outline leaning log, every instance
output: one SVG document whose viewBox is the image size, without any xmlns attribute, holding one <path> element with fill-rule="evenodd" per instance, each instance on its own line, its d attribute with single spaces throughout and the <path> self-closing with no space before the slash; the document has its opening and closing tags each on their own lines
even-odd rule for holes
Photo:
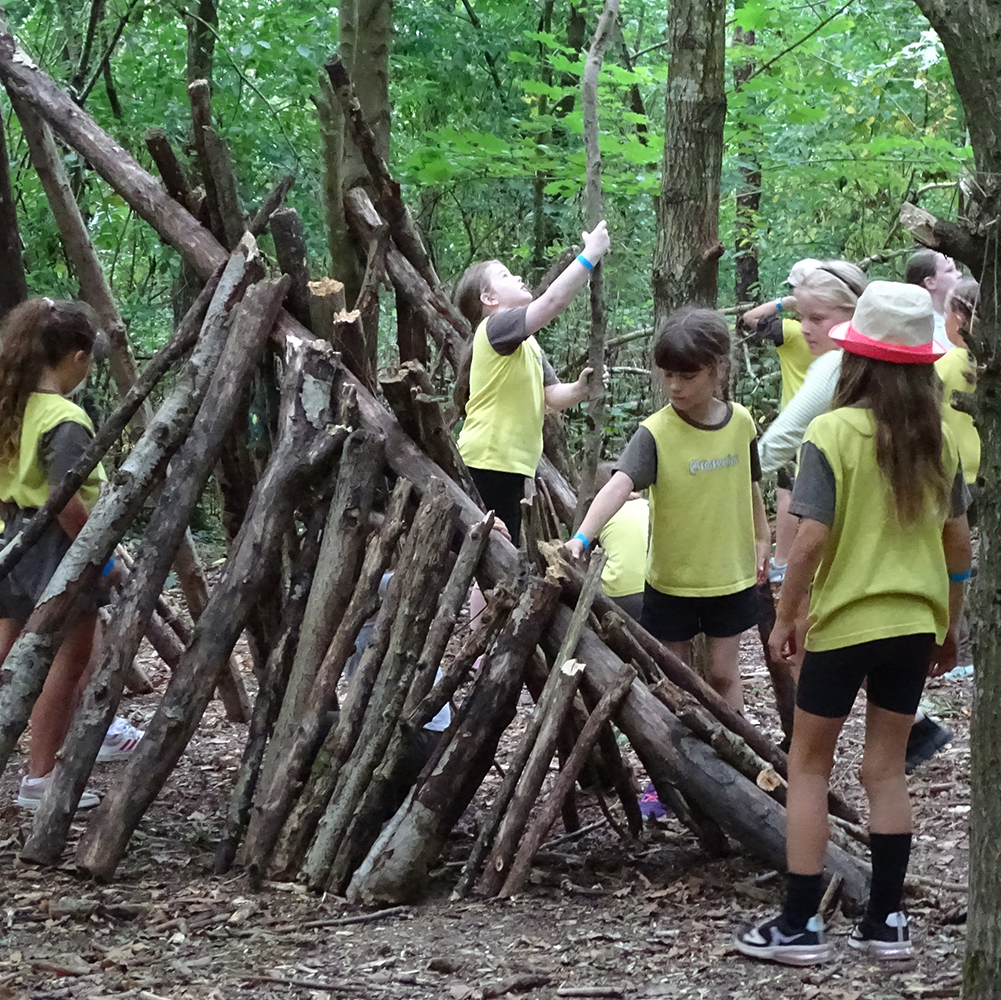
<svg viewBox="0 0 1001 1000">
<path fill-rule="evenodd" d="M 252 246 L 242 245 L 234 253 L 221 278 L 204 322 L 203 333 L 183 370 L 178 383 L 123 464 L 112 488 L 102 495 L 47 586 L 23 630 L 0 668 L 0 772 L 5 766 L 24 729 L 48 671 L 83 594 L 95 584 L 103 567 L 157 483 L 165 476 L 168 462 L 185 437 L 196 415 L 224 345 L 229 311 L 245 290 L 249 276 L 259 266 L 251 254 Z"/>
<path fill-rule="evenodd" d="M 146 529 L 133 570 L 116 606 L 114 619 L 107 634 L 103 654 L 86 687 L 51 776 L 51 782 L 36 813 L 31 833 L 22 851 L 22 858 L 47 865 L 59 862 L 74 813 L 120 699 L 126 669 L 134 659 L 191 516 L 215 464 L 247 382 L 253 372 L 287 290 L 288 278 L 264 282 L 251 287 L 233 313 L 232 331 L 211 380 L 201 408 L 184 443 L 171 463 L 171 473 Z"/>
<path fill-rule="evenodd" d="M 301 219 L 294 208 L 281 208 L 273 213 L 270 222 L 270 228 L 274 241 L 277 260 L 281 271 L 290 277 L 291 281 L 287 304 L 290 313 L 308 329 L 311 325 L 309 286 L 310 282 L 305 239 Z"/>
<path fill-rule="evenodd" d="M 377 903 L 412 901 L 421 896 L 431 867 L 441 852 L 449 831 L 462 815 L 491 765 L 498 740 L 515 715 L 525 663 L 544 631 L 559 597 L 557 584 L 535 577 L 528 582 L 517 608 L 484 662 L 463 705 L 461 718 L 448 732 L 448 742 L 433 769 L 387 825 L 351 881 L 346 895 L 354 902 Z"/>
<path fill-rule="evenodd" d="M 98 808 L 78 848 L 76 862 L 84 870 L 102 879 L 112 877 L 143 814 L 157 795 L 195 731 L 210 698 L 218 673 L 228 658 L 257 596 L 260 564 L 275 559 L 293 513 L 296 496 L 310 480 L 327 473 L 348 432 L 345 427 L 334 427 L 331 397 L 338 380 L 332 357 L 318 345 L 301 341 L 293 345 L 282 393 L 281 433 L 265 473 L 255 491 L 249 514 L 206 608 L 196 624 L 192 643 L 185 653 L 145 734 L 121 777 Z"/>
</svg>

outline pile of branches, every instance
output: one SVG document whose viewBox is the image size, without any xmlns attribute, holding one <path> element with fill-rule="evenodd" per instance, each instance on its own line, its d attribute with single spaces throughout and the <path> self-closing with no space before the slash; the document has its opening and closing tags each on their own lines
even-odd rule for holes
<svg viewBox="0 0 1001 1000">
<path fill-rule="evenodd" d="M 348 312 L 340 284 L 329 277 L 310 282 L 297 215 L 279 207 L 282 185 L 252 221 L 234 218 L 218 174 L 198 192 L 169 179 L 171 155 L 159 150 L 165 184 L 152 177 L 22 53 L 0 23 L 0 78 L 13 97 L 78 153 L 179 253 L 200 290 L 171 339 L 133 384 L 74 472 L 0 558 L 0 572 L 8 571 L 131 421 L 139 438 L 64 560 L 0 672 L 0 769 L 8 764 L 74 608 L 151 497 L 157 496 L 110 623 L 103 650 L 22 853 L 27 860 L 60 863 L 71 820 L 141 640 L 165 613 L 160 591 L 183 544 L 191 512 L 213 471 L 220 469 L 231 545 L 222 573 L 173 657 L 172 674 L 140 745 L 89 822 L 74 859 L 82 871 L 112 877 L 133 834 L 192 737 L 242 634 L 253 653 L 258 684 L 245 749 L 216 853 L 219 871 L 240 862 L 256 877 L 291 876 L 370 904 L 418 899 L 449 835 L 482 784 L 526 684 L 536 706 L 455 888 L 456 893 L 513 894 L 525 883 L 533 858 L 557 817 L 576 827 L 575 782 L 614 788 L 625 818 L 623 837 L 642 833 L 632 777 L 620 756 L 610 721 L 625 734 L 661 796 L 708 850 L 724 853 L 734 841 L 776 867 L 783 865 L 786 755 L 599 591 L 600 556 L 585 573 L 560 559 L 558 538 L 573 516 L 574 492 L 552 462 L 544 458 L 524 520 L 527 554 L 516 551 L 480 507 L 427 371 L 445 365 L 456 375 L 471 332 L 444 294 L 426 251 L 363 119 L 342 66 L 329 65 L 331 82 L 371 173 L 370 192 L 356 187 L 345 197 L 345 214 L 369 256 L 360 301 Z M 388 279 L 398 295 L 400 366 L 377 381 L 362 327 L 366 301 Z M 834 794 L 830 798 L 834 834 L 826 861 L 853 905 L 867 894 L 857 814 Z M 464 696 L 431 759 L 400 804 L 397 778 L 420 730 L 467 682 Z M 269 452 L 255 456 L 247 443 L 249 386 L 256 381 L 275 399 Z M 156 413 L 135 421 L 153 384 L 178 365 L 175 386 Z M 282 274 L 270 277 L 253 235 L 271 220 Z M 474 578 L 489 598 L 483 617 L 470 628 L 459 612 Z M 342 676 L 362 625 L 375 614 L 373 633 L 346 688 Z M 212 132 L 207 95 L 192 84 L 195 128 Z M 540 797 L 554 755 L 561 771 L 544 797 Z M 396 570 L 381 600 L 379 581 L 395 561 Z M 216 145 L 211 170 L 230 170 Z M 451 663 L 439 680 L 435 675 L 450 645 Z"/>
</svg>

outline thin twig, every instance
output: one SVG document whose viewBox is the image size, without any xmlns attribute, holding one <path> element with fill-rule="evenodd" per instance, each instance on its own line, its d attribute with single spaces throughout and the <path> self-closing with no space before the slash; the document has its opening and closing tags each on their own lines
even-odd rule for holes
<svg viewBox="0 0 1001 1000">
<path fill-rule="evenodd" d="M 295 932 L 307 929 L 332 927 L 356 924 L 365 924 L 388 918 L 411 913 L 411 908 L 407 906 L 396 906 L 370 913 L 360 914 L 337 918 L 332 918 L 281 925 L 270 928 L 272 933 L 278 933 Z"/>
</svg>

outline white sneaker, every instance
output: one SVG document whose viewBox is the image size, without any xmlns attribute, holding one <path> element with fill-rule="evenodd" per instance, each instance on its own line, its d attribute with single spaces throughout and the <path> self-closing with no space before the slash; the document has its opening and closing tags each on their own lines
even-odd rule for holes
<svg viewBox="0 0 1001 1000">
<path fill-rule="evenodd" d="M 97 763 L 109 762 L 121 760 L 128 758 L 138 745 L 145 734 L 142 730 L 136 728 L 120 717 L 115 717 L 104 739 L 96 759 Z"/>
<path fill-rule="evenodd" d="M 51 779 L 51 773 L 38 778 L 23 777 L 21 781 L 16 804 L 22 808 L 34 811 L 38 809 L 43 795 L 49 786 Z M 77 810 L 91 809 L 98 805 L 100 801 L 99 796 L 87 788 L 82 794 L 77 805 Z"/>
</svg>

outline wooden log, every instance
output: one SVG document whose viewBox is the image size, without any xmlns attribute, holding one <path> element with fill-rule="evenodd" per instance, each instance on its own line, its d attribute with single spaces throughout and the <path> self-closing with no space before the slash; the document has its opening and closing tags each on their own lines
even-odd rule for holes
<svg viewBox="0 0 1001 1000">
<path fill-rule="evenodd" d="M 354 309 L 349 311 L 342 311 L 334 317 L 330 340 L 336 350 L 340 352 L 346 365 L 365 387 L 372 393 L 376 384 L 375 373 L 375 359 L 369 348 L 364 315 L 359 311 Z"/>
<path fill-rule="evenodd" d="M 214 129 L 211 105 L 211 92 L 209 80 L 197 79 L 190 82 L 187 89 L 192 113 L 192 132 L 198 165 L 206 193 L 206 199 L 211 231 L 224 246 L 236 246 L 246 228 L 229 151 Z"/>
<path fill-rule="evenodd" d="M 11 185 L 9 159 L 5 124 L 0 120 L 0 273 L 4 273 L 5 279 L 0 286 L 0 321 L 15 306 L 29 297 L 22 256 L 22 247 L 17 218 L 16 204 Z"/>
<path fill-rule="evenodd" d="M 21 634 L 0 668 L 0 772 L 5 766 L 25 725 L 81 596 L 96 582 L 103 566 L 159 480 L 165 475 L 170 458 L 183 441 L 198 411 L 224 343 L 229 310 L 246 287 L 248 270 L 257 265 L 247 245 L 235 251 L 221 278 L 204 323 L 203 332 L 174 389 L 123 464 L 114 485 L 102 495 L 47 586 Z"/>
<path fill-rule="evenodd" d="M 575 650 L 587 621 L 593 599 L 601 584 L 601 575 L 606 559 L 600 551 L 592 561 L 570 622 L 553 662 L 549 677 L 521 746 L 527 745 L 527 753 L 520 749 L 516 761 L 524 761 L 520 769 L 512 762 L 505 777 L 502 793 L 510 783 L 509 799 L 498 793 L 498 821 L 492 847 L 479 884 L 480 891 L 489 897 L 497 894 L 505 879 L 517 845 L 543 784 L 568 712 L 571 707 L 586 664 L 574 658 Z"/>
<path fill-rule="evenodd" d="M 437 612 L 428 630 L 396 728 L 346 831 L 331 869 L 330 886 L 339 889 L 346 885 L 347 879 L 364 859 L 382 827 L 400 804 L 398 786 L 408 767 L 408 755 L 412 753 L 421 732 L 412 730 L 407 723 L 409 717 L 430 690 L 457 616 L 468 595 L 470 584 L 487 542 L 494 518 L 489 515 L 467 533 L 440 599 Z"/>
<path fill-rule="evenodd" d="M 500 898 L 507 898 L 519 892 L 528 876 L 532 862 L 559 813 L 563 801 L 571 791 L 608 721 L 624 699 L 636 676 L 636 671 L 628 666 L 604 693 L 591 714 L 559 776 L 528 827 L 499 894 Z"/>
<path fill-rule="evenodd" d="M 346 303 L 343 283 L 327 276 L 315 281 L 310 281 L 307 286 L 310 306 L 310 321 L 309 328 L 315 336 L 333 342 L 335 317 L 346 309 Z"/>
<path fill-rule="evenodd" d="M 150 360 L 136 384 L 130 389 L 114 413 L 103 423 L 74 467 L 59 486 L 51 491 L 46 502 L 13 540 L 6 545 L 0 554 L 0 579 L 4 578 L 23 556 L 42 536 L 68 502 L 76 493 L 123 431 L 133 416 L 162 378 L 195 343 L 221 275 L 220 270 L 207 284 L 167 344 Z"/>
<path fill-rule="evenodd" d="M 557 469 L 551 460 L 544 454 L 541 458 L 537 472 L 537 476 L 545 483 L 556 514 L 560 521 L 569 528 L 573 525 L 573 521 L 576 499 L 574 492 L 566 478 Z"/>
<path fill-rule="evenodd" d="M 177 157 L 164 129 L 157 127 L 146 130 L 144 141 L 170 197 L 193 213 L 197 215 L 197 199 L 190 187 L 183 167 Z"/>
<path fill-rule="evenodd" d="M 270 222 L 270 229 L 274 240 L 277 260 L 280 270 L 291 278 L 287 307 L 290 313 L 307 328 L 311 328 L 311 317 L 309 287 L 310 282 L 306 244 L 301 219 L 294 208 L 280 208 L 273 213 Z"/>
<path fill-rule="evenodd" d="M 405 297 L 397 292 L 395 296 L 397 320 L 397 342 L 400 364 L 410 361 L 415 361 L 426 367 L 429 362 L 428 334 L 425 325 Z"/>
<path fill-rule="evenodd" d="M 481 614 L 476 627 L 469 629 L 467 637 L 449 668 L 408 716 L 404 724 L 409 731 L 416 732 L 425 726 L 449 703 L 475 663 L 488 649 L 504 625 L 508 614 L 515 607 L 516 597 L 510 589 L 497 588 L 489 594 L 486 608 Z"/>
<path fill-rule="evenodd" d="M 51 782 L 37 811 L 30 835 L 21 852 L 24 859 L 49 865 L 59 862 L 74 813 L 120 699 L 126 669 L 135 656 L 195 506 L 212 472 L 245 386 L 256 365 L 287 290 L 288 278 L 263 282 L 251 287 L 233 313 L 231 333 L 210 381 L 203 404 L 186 439 L 171 463 L 171 472 L 144 533 L 134 567 L 118 601 L 101 660 L 90 677 L 50 778 Z"/>
<path fill-rule="evenodd" d="M 287 769 L 282 757 L 295 729 L 310 704 L 314 680 L 352 596 L 363 558 L 376 481 L 384 461 L 379 437 L 361 430 L 350 433 L 344 449 L 333 496 L 324 528 L 316 573 L 313 580 L 287 687 L 275 727 L 275 734 L 267 751 L 262 769 L 261 786 L 268 789 Z"/>
<path fill-rule="evenodd" d="M 271 736 L 285 691 L 301 629 L 313 576 L 318 559 L 325 511 L 316 507 L 311 513 L 289 580 L 288 594 L 284 607 L 281 632 L 268 658 L 255 702 L 246 744 L 229 802 L 224 828 L 216 846 L 214 868 L 215 874 L 224 874 L 230 870 L 247 826 L 267 743 Z"/>
<path fill-rule="evenodd" d="M 23 135 L 28 145 L 32 161 L 55 219 L 67 257 L 80 286 L 80 295 L 95 311 L 109 340 L 111 375 L 120 395 L 124 396 L 139 377 L 128 339 L 125 323 L 116 305 L 108 282 L 98 258 L 74 195 L 59 151 L 48 126 L 28 103 L 12 94 L 12 103 L 20 121 Z"/>
<path fill-rule="evenodd" d="M 338 58 L 324 65 L 333 89 L 333 94 L 341 105 L 348 131 L 360 152 L 373 183 L 378 210 L 388 223 L 395 243 L 431 289 L 440 289 L 440 282 L 408 210 L 402 200 L 399 183 L 390 176 L 387 164 L 379 148 L 379 142 L 364 116 L 344 63 Z"/>
<path fill-rule="evenodd" d="M 558 596 L 558 589 L 551 581 L 531 577 L 514 612 L 483 664 L 464 703 L 461 719 L 454 724 L 436 765 L 385 828 L 350 883 L 347 894 L 350 901 L 368 903 L 409 900 L 420 897 L 432 864 L 438 858 L 448 833 L 464 811 L 490 766 L 499 738 L 514 717 L 526 659 L 536 645 L 551 618 Z"/>
<path fill-rule="evenodd" d="M 346 857 L 340 855 L 340 847 L 350 828 L 354 815 L 375 770 L 387 750 L 408 693 L 416 665 L 410 648 L 424 642 L 448 573 L 443 554 L 448 551 L 454 527 L 454 508 L 444 498 L 443 483 L 429 484 L 390 585 L 402 588 L 400 604 L 391 632 L 389 645 L 374 687 L 354 751 L 341 770 L 335 792 L 319 824 L 302 871 L 308 885 L 315 889 L 333 888 L 350 878 Z"/>
<path fill-rule="evenodd" d="M 257 238 L 267 228 L 274 213 L 281 207 L 288 192 L 294 183 L 295 178 L 294 174 L 286 174 L 266 197 L 257 212 L 247 226 L 248 231 Z M 309 324 L 304 324 L 310 328 Z"/>
<path fill-rule="evenodd" d="M 467 322 L 440 289 L 432 289 L 402 252 L 392 242 L 386 249 L 386 271 L 394 286 L 420 317 L 436 345 L 446 358 L 454 371 L 458 371 L 463 352 L 462 345 L 471 339 L 472 333 Z M 352 230 L 363 245 L 368 245 L 384 222 L 363 188 L 353 188 L 344 195 L 345 214 Z"/>
<path fill-rule="evenodd" d="M 356 585 L 334 635 L 310 686 L 309 697 L 293 717 L 294 726 L 279 744 L 277 735 L 269 750 L 279 765 L 260 785 L 253 804 L 247 836 L 246 867 L 261 873 L 267 870 L 273 850 L 288 816 L 307 779 L 325 733 L 328 714 L 336 707 L 338 682 L 347 661 L 354 650 L 357 637 L 363 625 L 378 609 L 380 583 L 407 523 L 407 513 L 411 492 L 410 484 L 401 479 L 392 495 L 385 520 L 377 536 L 370 540 Z M 321 808 L 313 820 L 296 822 L 296 847 L 308 837 L 322 813 Z M 357 468 L 341 466 L 345 475 Z M 283 859 L 279 863 L 285 866 L 291 863 Z"/>
<path fill-rule="evenodd" d="M 79 866 L 97 877 L 111 878 L 140 819 L 158 793 L 193 734 L 209 699 L 220 670 L 228 659 L 256 597 L 260 564 L 274 558 L 289 524 L 296 497 L 311 479 L 325 475 L 347 436 L 347 428 L 333 426 L 332 393 L 339 380 L 333 358 L 316 344 L 300 341 L 289 346 L 288 366 L 282 393 L 281 433 L 266 471 L 256 490 L 248 517 L 206 609 L 195 626 L 194 637 L 141 741 L 120 779 L 99 806 L 75 855 Z"/>
<path fill-rule="evenodd" d="M 479 500 L 479 494 L 460 455 L 439 403 L 435 397 L 433 385 L 426 371 L 418 361 L 403 363 L 397 368 L 391 368 L 380 377 L 380 385 L 386 399 L 406 433 L 475 500 Z"/>
</svg>

